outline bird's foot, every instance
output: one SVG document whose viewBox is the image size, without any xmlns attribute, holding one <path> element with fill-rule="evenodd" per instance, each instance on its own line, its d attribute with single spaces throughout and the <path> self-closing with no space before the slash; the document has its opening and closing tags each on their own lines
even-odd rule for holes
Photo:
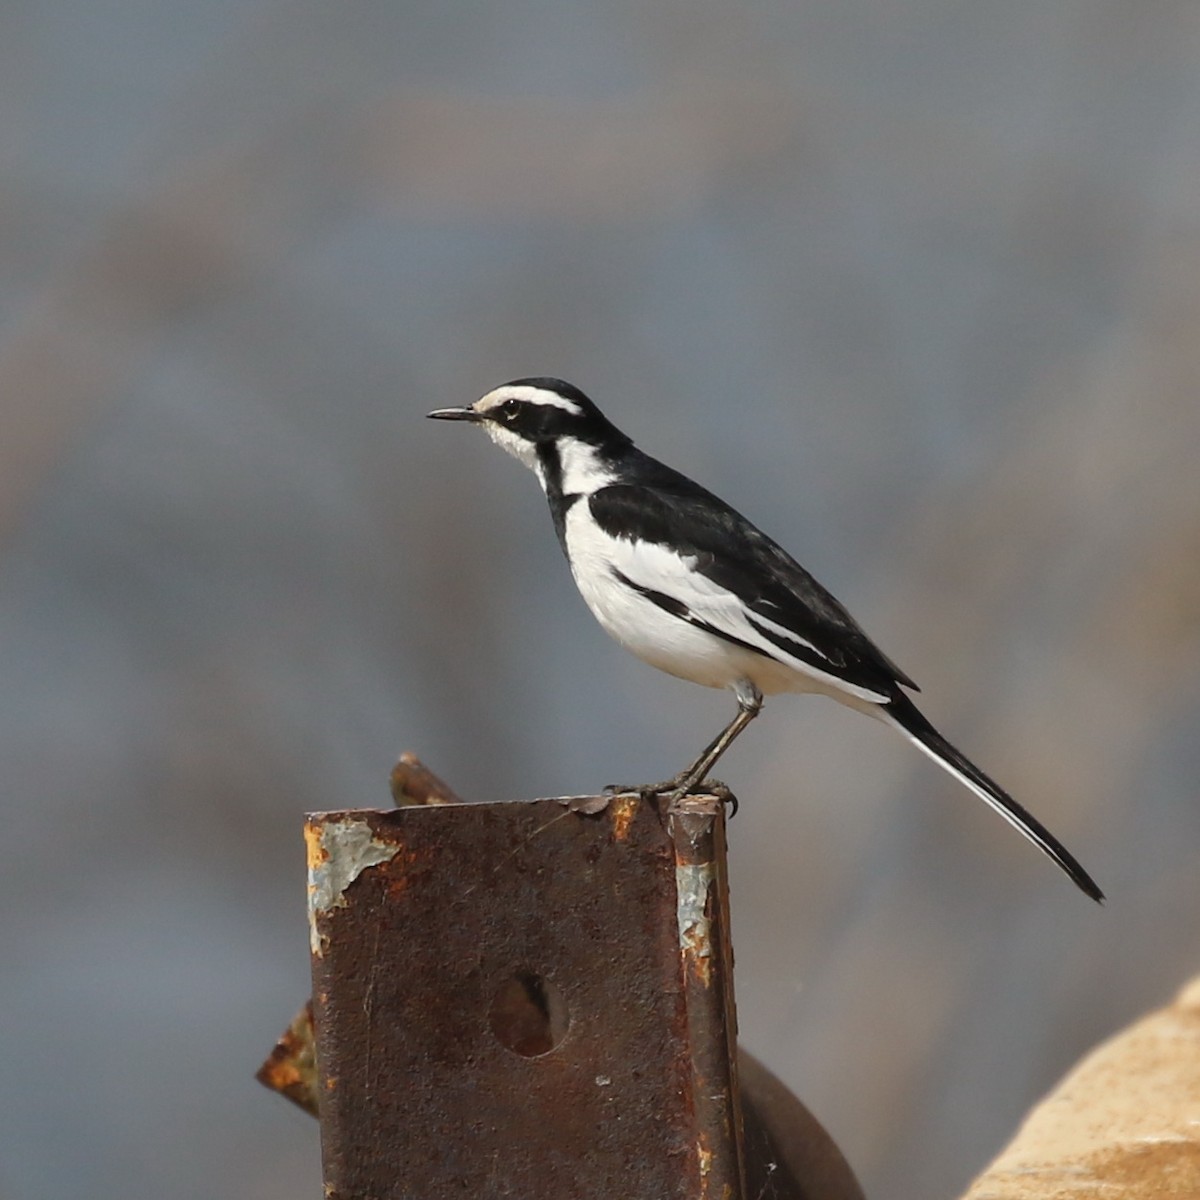
<svg viewBox="0 0 1200 1200">
<path fill-rule="evenodd" d="M 728 815 L 730 819 L 736 815 L 740 807 L 738 799 L 728 786 L 723 781 L 712 779 L 705 779 L 685 794 L 711 795 L 728 807 Z"/>
<path fill-rule="evenodd" d="M 661 798 L 668 801 L 680 800 L 687 795 L 711 795 L 729 806 L 729 817 L 736 815 L 740 802 L 724 782 L 713 779 L 706 779 L 700 782 L 689 782 L 688 773 L 684 772 L 672 778 L 655 784 L 627 785 L 609 785 L 601 791 L 606 796 L 637 795 L 647 798 Z"/>
</svg>

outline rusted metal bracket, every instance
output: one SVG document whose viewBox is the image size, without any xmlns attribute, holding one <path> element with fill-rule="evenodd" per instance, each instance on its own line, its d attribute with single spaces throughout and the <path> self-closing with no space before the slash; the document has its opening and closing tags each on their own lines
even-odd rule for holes
<svg viewBox="0 0 1200 1200">
<path fill-rule="evenodd" d="M 406 807 L 394 812 L 356 811 L 312 815 L 307 826 L 317 1072 L 314 1068 L 309 1012 L 302 1011 L 258 1077 L 321 1117 L 326 1195 L 338 1200 L 437 1200 L 448 1196 L 723 1200 L 861 1200 L 842 1158 L 797 1100 L 753 1060 L 748 1071 L 769 1104 L 748 1097 L 745 1137 L 739 1099 L 722 804 L 715 797 L 691 796 L 666 807 L 642 795 L 444 806 L 448 789 L 410 757 L 393 772 L 393 795 Z M 825 1182 L 814 1191 L 801 1180 L 806 1173 Z"/>
<path fill-rule="evenodd" d="M 319 1091 L 327 1195 L 338 1200 L 480 1196 L 578 1198 L 606 1196 L 742 1200 L 741 1141 L 730 1039 L 721 1035 L 730 1010 L 728 955 L 713 855 L 721 804 L 691 797 L 687 811 L 661 817 L 654 804 L 632 795 L 615 797 L 593 816 L 556 800 L 317 814 L 306 824 Z"/>
</svg>

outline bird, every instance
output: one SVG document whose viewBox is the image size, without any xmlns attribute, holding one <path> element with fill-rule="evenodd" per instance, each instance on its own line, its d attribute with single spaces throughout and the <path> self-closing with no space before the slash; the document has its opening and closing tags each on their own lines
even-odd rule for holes
<svg viewBox="0 0 1200 1200">
<path fill-rule="evenodd" d="M 766 694 L 821 693 L 891 726 L 1001 816 L 1057 864 L 1086 895 L 1101 903 L 1104 894 L 1071 853 L 1033 816 L 941 734 L 910 698 L 919 686 L 869 639 L 845 607 L 788 553 L 731 506 L 688 477 L 643 452 L 578 387 L 554 377 L 528 377 L 497 386 L 469 406 L 433 410 L 428 418 L 473 423 L 535 474 L 545 494 L 556 534 L 580 594 L 604 630 L 634 655 L 665 673 L 706 686 L 731 690 L 738 713 L 683 772 L 653 790 L 682 797 L 700 785 L 730 745 L 761 711 Z"/>
</svg>

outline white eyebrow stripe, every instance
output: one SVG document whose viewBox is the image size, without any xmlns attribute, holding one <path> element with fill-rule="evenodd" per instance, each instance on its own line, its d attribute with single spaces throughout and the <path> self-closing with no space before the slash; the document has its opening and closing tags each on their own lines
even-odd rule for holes
<svg viewBox="0 0 1200 1200">
<path fill-rule="evenodd" d="M 520 386 L 503 386 L 488 393 L 477 402 L 476 409 L 481 412 L 486 412 L 511 398 L 521 402 L 557 408 L 577 416 L 582 414 L 582 409 L 573 401 L 550 390 L 527 385 Z"/>
</svg>

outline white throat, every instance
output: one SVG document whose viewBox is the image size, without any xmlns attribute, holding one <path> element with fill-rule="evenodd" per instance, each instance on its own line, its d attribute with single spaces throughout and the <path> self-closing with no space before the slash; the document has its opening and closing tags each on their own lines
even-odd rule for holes
<svg viewBox="0 0 1200 1200">
<path fill-rule="evenodd" d="M 614 482 L 616 477 L 595 447 L 586 442 L 568 437 L 559 439 L 556 444 L 561 466 L 563 493 L 569 495 L 588 495 Z M 484 427 L 491 440 L 535 473 L 544 492 L 548 486 L 535 444 L 494 422 L 488 421 Z"/>
<path fill-rule="evenodd" d="M 486 421 L 484 425 L 484 429 L 493 442 L 517 459 L 541 478 L 541 470 L 534 444 L 493 421 Z"/>
</svg>

